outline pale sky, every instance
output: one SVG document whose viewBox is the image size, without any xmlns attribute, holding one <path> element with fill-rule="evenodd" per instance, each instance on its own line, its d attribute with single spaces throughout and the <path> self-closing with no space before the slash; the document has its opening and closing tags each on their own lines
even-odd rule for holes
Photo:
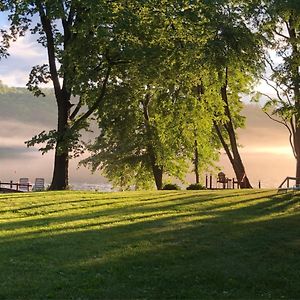
<svg viewBox="0 0 300 300">
<path fill-rule="evenodd" d="M 30 71 L 34 65 L 44 64 L 48 62 L 47 61 L 46 49 L 37 43 L 36 37 L 28 33 L 23 37 L 18 38 L 16 42 L 13 42 L 9 50 L 10 56 L 6 59 L 2 59 L 0 63 L 0 80 L 5 84 L 9 86 L 21 87 L 25 87 L 28 80 Z M 6 29 L 8 28 L 7 14 L 0 13 L 0 27 Z"/>
<path fill-rule="evenodd" d="M 37 44 L 32 35 L 27 35 L 24 37 L 20 37 L 17 41 L 13 43 L 9 51 L 10 56 L 6 59 L 3 59 L 0 64 L 0 80 L 5 84 L 9 86 L 21 87 L 25 87 L 28 80 L 31 69 L 34 65 L 43 64 L 47 63 L 46 49 Z"/>
</svg>

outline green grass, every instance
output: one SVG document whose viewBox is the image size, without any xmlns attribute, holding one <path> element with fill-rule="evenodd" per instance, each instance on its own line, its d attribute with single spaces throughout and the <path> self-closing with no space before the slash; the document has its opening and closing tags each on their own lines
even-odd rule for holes
<svg viewBox="0 0 300 300">
<path fill-rule="evenodd" d="M 177 191 L 106 193 L 72 192 L 56 192 L 0 195 L 0 299 L 178 299 L 294 299 L 300 297 L 300 195 L 294 194 L 277 195 L 275 191 L 265 190 L 220 191 Z"/>
</svg>

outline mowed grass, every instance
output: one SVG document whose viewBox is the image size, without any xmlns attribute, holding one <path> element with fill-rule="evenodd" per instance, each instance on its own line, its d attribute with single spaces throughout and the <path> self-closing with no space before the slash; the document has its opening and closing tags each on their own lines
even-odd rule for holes
<svg viewBox="0 0 300 300">
<path fill-rule="evenodd" d="M 73 192 L 54 192 L 0 195 L 0 299 L 193 299 L 300 299 L 300 194 L 288 194 L 278 195 L 273 190 L 223 190 L 219 191 L 176 191 L 108 193 Z"/>
</svg>

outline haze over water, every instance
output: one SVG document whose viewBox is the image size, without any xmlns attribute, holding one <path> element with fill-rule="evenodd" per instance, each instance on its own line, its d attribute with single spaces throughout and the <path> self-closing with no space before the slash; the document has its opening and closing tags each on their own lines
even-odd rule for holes
<svg viewBox="0 0 300 300">
<path fill-rule="evenodd" d="M 271 120 L 259 109 L 255 105 L 251 105 L 244 108 L 244 113 L 247 117 L 246 128 L 239 130 L 239 144 L 243 146 L 240 150 L 241 155 L 245 165 L 247 174 L 250 179 L 253 186 L 257 187 L 260 180 L 263 187 L 267 188 L 274 187 L 278 187 L 286 176 L 295 176 L 296 163 L 288 139 L 288 131 L 281 125 Z M 233 176 L 233 172 L 226 155 L 223 154 L 220 162 L 224 167 L 225 172 Z"/>
<path fill-rule="evenodd" d="M 244 113 L 247 117 L 247 125 L 245 129 L 239 130 L 239 143 L 243 146 L 240 151 L 249 177 L 253 186 L 257 187 L 260 180 L 263 187 L 268 188 L 278 187 L 286 176 L 294 176 L 295 170 L 295 162 L 288 140 L 288 134 L 285 129 L 278 124 L 272 121 L 254 105 L 250 105 L 245 108 Z M 30 122 L 19 122 L 15 119 L 0 119 L 0 180 L 3 182 L 11 180 L 16 181 L 22 177 L 29 177 L 33 183 L 35 177 L 44 177 L 48 183 L 51 181 L 53 166 L 53 152 L 43 155 L 34 148 L 26 148 L 24 142 L 40 131 L 55 128 L 55 119 L 52 125 L 48 124 L 44 127 L 43 125 Z M 83 167 L 78 168 L 79 159 L 71 161 L 70 168 L 70 185 L 76 188 L 81 187 L 86 188 L 85 184 L 100 185 L 107 184 L 107 180 L 99 174 L 91 174 L 89 170 Z M 229 178 L 235 177 L 228 159 L 224 153 L 222 153 L 219 165 Z M 188 177 L 190 182 L 194 182 L 194 177 L 191 173 Z"/>
</svg>

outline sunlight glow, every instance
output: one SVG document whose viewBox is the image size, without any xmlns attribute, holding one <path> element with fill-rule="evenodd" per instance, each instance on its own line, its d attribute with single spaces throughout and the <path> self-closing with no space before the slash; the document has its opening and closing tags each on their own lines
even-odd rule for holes
<svg viewBox="0 0 300 300">
<path fill-rule="evenodd" d="M 287 155 L 293 155 L 291 147 L 287 146 L 280 146 L 272 147 L 265 146 L 261 147 L 249 147 L 241 148 L 241 153 L 256 154 L 268 154 Z"/>
</svg>

